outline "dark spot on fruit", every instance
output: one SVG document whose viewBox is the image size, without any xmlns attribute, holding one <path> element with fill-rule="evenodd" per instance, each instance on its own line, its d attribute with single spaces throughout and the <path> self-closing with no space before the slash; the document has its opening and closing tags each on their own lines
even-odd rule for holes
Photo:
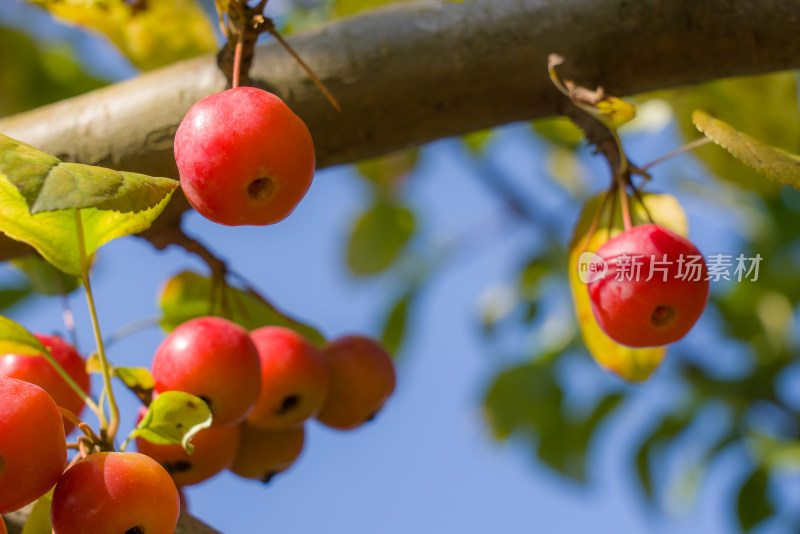
<svg viewBox="0 0 800 534">
<path fill-rule="evenodd" d="M 259 480 L 264 484 L 268 484 L 278 473 L 278 471 L 271 471 L 262 475 Z"/>
<path fill-rule="evenodd" d="M 6 468 L 6 462 L 2 455 L 0 455 L 0 475 L 2 475 Z"/>
<path fill-rule="evenodd" d="M 183 423 L 179 422 L 175 424 L 177 429 L 182 429 L 183 427 Z"/>
<path fill-rule="evenodd" d="M 654 309 L 651 315 L 651 324 L 657 327 L 663 327 L 671 323 L 674 318 L 676 313 L 673 307 L 666 305 L 660 305 Z"/>
<path fill-rule="evenodd" d="M 274 183 L 269 177 L 263 177 L 255 180 L 248 185 L 248 194 L 251 199 L 256 200 L 262 200 L 268 198 L 272 193 L 274 189 Z"/>
<path fill-rule="evenodd" d="M 146 534 L 146 532 L 143 527 L 137 526 L 136 526 L 126 530 L 124 534 Z"/>
<path fill-rule="evenodd" d="M 293 394 L 284 398 L 279 408 L 278 408 L 273 412 L 277 415 L 284 415 L 286 414 L 295 408 L 300 404 L 301 398 L 299 395 Z"/>
<path fill-rule="evenodd" d="M 192 467 L 192 463 L 184 460 L 177 460 L 179 461 L 165 463 L 163 466 L 166 471 L 171 474 L 175 473 L 179 473 L 189 471 Z"/>
</svg>

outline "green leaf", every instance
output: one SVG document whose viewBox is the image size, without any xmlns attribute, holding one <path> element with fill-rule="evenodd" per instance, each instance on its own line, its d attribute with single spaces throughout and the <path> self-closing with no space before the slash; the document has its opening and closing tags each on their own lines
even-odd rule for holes
<svg viewBox="0 0 800 534">
<path fill-rule="evenodd" d="M 793 72 L 781 72 L 764 75 L 723 79 L 697 85 L 656 93 L 671 104 L 684 138 L 688 141 L 697 138 L 697 130 L 692 121 L 693 110 L 700 109 L 731 124 L 736 124 L 737 128 L 771 146 L 779 146 L 795 152 L 800 151 L 800 121 L 786 119 L 799 116 L 797 80 Z M 760 193 L 773 195 L 778 192 L 777 184 L 764 180 L 754 171 L 711 145 L 693 150 L 692 154 L 701 160 L 721 180 L 732 182 Z"/>
<path fill-rule="evenodd" d="M 473 155 L 481 155 L 485 154 L 488 145 L 495 135 L 494 130 L 488 129 L 473 132 L 462 136 L 462 140 L 465 145 Z"/>
<path fill-rule="evenodd" d="M 738 131 L 723 121 L 713 118 L 704 111 L 696 110 L 692 117 L 695 127 L 716 143 L 725 148 L 736 158 L 765 176 L 779 183 L 800 189 L 800 157 L 770 146 L 748 135 Z"/>
<path fill-rule="evenodd" d="M 534 362 L 504 370 L 494 380 L 485 398 L 484 404 L 487 418 L 497 439 L 506 439 L 515 431 L 524 431 L 528 433 L 544 428 L 551 428 L 560 418 L 559 408 L 562 398 L 562 391 L 556 382 L 550 367 Z"/>
<path fill-rule="evenodd" d="M 64 295 L 70 293 L 79 287 L 80 281 L 78 277 L 65 274 L 53 266 L 41 257 L 37 255 L 31 255 L 11 260 L 11 263 L 25 274 L 33 285 L 33 289 L 37 292 L 46 295 Z"/>
<path fill-rule="evenodd" d="M 0 116 L 8 116 L 81 94 L 103 86 L 104 82 L 85 73 L 76 61 L 73 53 L 68 47 L 51 42 L 45 43 L 36 43 L 28 36 L 21 32 L 0 26 L 0 50 L 14 51 L 3 55 L 3 60 L 0 64 Z"/>
<path fill-rule="evenodd" d="M 146 368 L 119 367 L 111 366 L 111 375 L 120 379 L 126 387 L 130 390 L 147 406 L 152 402 L 153 391 L 155 384 L 154 380 L 150 371 Z M 97 353 L 93 353 L 89 357 L 86 362 L 85 368 L 88 373 L 102 373 L 102 368 L 99 357 Z"/>
<path fill-rule="evenodd" d="M 573 151 L 584 139 L 583 131 L 570 120 L 563 117 L 556 117 L 554 118 L 541 119 L 531 123 L 533 129 L 539 136 L 553 144 Z"/>
<path fill-rule="evenodd" d="M 769 475 L 766 469 L 760 467 L 755 470 L 744 483 L 740 489 L 737 500 L 737 515 L 739 523 L 743 531 L 748 532 L 764 519 L 772 515 L 775 511 L 774 507 L 768 499 L 767 490 Z"/>
<path fill-rule="evenodd" d="M 199 397 L 181 391 L 167 391 L 160 394 L 154 399 L 145 415 L 127 440 L 139 437 L 156 444 L 165 445 L 181 445 L 191 455 L 194 449 L 190 441 L 197 433 L 211 425 L 212 421 L 211 411 L 207 404 Z"/>
<path fill-rule="evenodd" d="M 655 494 L 650 466 L 652 458 L 657 448 L 665 446 L 691 422 L 691 414 L 686 411 L 672 414 L 662 419 L 660 424 L 653 429 L 641 444 L 635 456 L 635 461 L 638 478 L 645 496 L 652 501 Z"/>
<path fill-rule="evenodd" d="M 136 213 L 122 213 L 89 208 L 78 210 L 63 210 L 34 214 L 30 214 L 25 200 L 17 189 L 4 177 L 0 175 L 0 230 L 13 239 L 27 243 L 37 250 L 47 261 L 65 273 L 77 276 L 81 276 L 82 268 L 79 237 L 76 212 L 81 215 L 84 234 L 84 243 L 87 256 L 91 256 L 100 246 L 116 238 L 140 232 L 148 228 L 168 204 L 171 194 L 166 196 L 155 207 Z"/>
<path fill-rule="evenodd" d="M 250 330 L 265 326 L 282 326 L 296 331 L 318 347 L 326 343 L 324 336 L 315 329 L 284 314 L 253 290 L 242 290 L 225 285 L 224 299 L 226 303 L 224 317 Z M 189 319 L 210 315 L 212 280 L 193 272 L 185 271 L 168 280 L 162 288 L 159 300 L 163 315 L 161 324 L 164 329 L 170 331 Z"/>
<path fill-rule="evenodd" d="M 5 317 L 0 316 L 0 354 L 21 354 L 35 356 L 47 353 L 45 346 L 32 334 L 19 324 Z"/>
<path fill-rule="evenodd" d="M 17 285 L 11 285 L 0 288 L 0 310 L 7 309 L 22 301 L 32 293 L 32 289 L 30 285 L 24 282 Z"/>
<path fill-rule="evenodd" d="M 171 194 L 179 185 L 178 181 L 167 178 L 156 178 L 145 175 L 74 163 L 63 163 L 57 158 L 30 146 L 0 134 L 0 173 L 17 188 L 24 198 L 32 214 L 74 208 L 95 208 L 120 212 L 136 212 L 153 208 Z"/>
<path fill-rule="evenodd" d="M 127 2 L 123 0 L 88 1 L 84 0 L 28 0 L 60 18 L 80 26 L 93 29 L 103 34 L 140 69 L 149 70 L 204 53 L 215 51 L 216 47 L 213 28 L 209 19 L 199 4 L 192 0 L 148 0 L 144 2 Z"/>
<path fill-rule="evenodd" d="M 635 349 L 618 344 L 606 335 L 597 322 L 593 314 L 586 284 L 580 279 L 578 267 L 580 255 L 584 252 L 594 252 L 610 237 L 606 222 L 590 237 L 588 233 L 593 219 L 601 206 L 601 197 L 598 196 L 587 202 L 574 231 L 570 245 L 569 270 L 568 275 L 576 313 L 583 339 L 590 354 L 602 366 L 628 381 L 644 381 L 660 365 L 665 353 L 665 348 L 661 347 Z M 656 222 L 682 235 L 686 235 L 687 229 L 686 217 L 676 199 L 667 195 L 644 195 L 644 202 Z M 633 202 L 632 216 L 635 223 L 644 222 L 646 216 L 644 210 L 638 202 Z M 612 236 L 621 231 L 622 223 L 619 216 L 614 221 Z M 608 221 L 607 213 L 602 213 L 600 221 Z"/>
<path fill-rule="evenodd" d="M 382 202 L 379 202 L 362 214 L 353 227 L 348 245 L 347 253 L 348 265 L 355 275 L 366 276 L 378 274 L 390 267 L 412 235 L 415 225 L 413 213 L 406 208 Z"/>
<path fill-rule="evenodd" d="M 409 307 L 416 294 L 412 291 L 405 293 L 393 303 L 386 317 L 382 331 L 381 337 L 382 343 L 390 354 L 397 356 L 405 338 L 407 324 L 409 316 Z"/>
<path fill-rule="evenodd" d="M 418 159 L 418 150 L 414 149 L 399 152 L 379 157 L 361 161 L 356 164 L 356 168 L 360 174 L 382 189 L 387 189 L 397 185 L 403 179 L 413 170 L 417 163 Z"/>
<path fill-rule="evenodd" d="M 53 530 L 50 519 L 50 512 L 52 499 L 53 488 L 34 502 L 24 526 L 20 534 L 51 534 Z"/>
<path fill-rule="evenodd" d="M 349 16 L 365 11 L 371 10 L 378 7 L 390 4 L 397 4 L 412 1 L 414 0 L 335 0 L 332 16 L 334 18 Z"/>
</svg>

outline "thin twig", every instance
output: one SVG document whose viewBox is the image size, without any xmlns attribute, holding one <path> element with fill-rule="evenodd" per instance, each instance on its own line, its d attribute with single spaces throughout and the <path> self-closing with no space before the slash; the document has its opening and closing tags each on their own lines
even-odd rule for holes
<svg viewBox="0 0 800 534">
<path fill-rule="evenodd" d="M 638 171 L 645 172 L 652 167 L 683 153 L 702 146 L 711 142 L 711 139 L 707 137 L 701 137 L 674 150 L 662 156 L 639 168 Z"/>
</svg>

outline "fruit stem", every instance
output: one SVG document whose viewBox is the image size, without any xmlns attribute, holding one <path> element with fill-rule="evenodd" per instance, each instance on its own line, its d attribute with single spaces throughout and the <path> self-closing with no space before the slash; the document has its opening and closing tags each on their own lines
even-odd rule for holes
<svg viewBox="0 0 800 534">
<path fill-rule="evenodd" d="M 76 394 L 80 396 L 83 401 L 98 418 L 101 422 L 104 421 L 104 416 L 99 406 L 91 398 L 74 380 L 50 353 L 46 350 L 42 355 Z"/>
<path fill-rule="evenodd" d="M 711 139 L 707 137 L 701 137 L 678 148 L 658 158 L 639 168 L 638 171 L 645 172 L 652 167 L 679 155 L 702 146 L 711 142 Z"/>
<path fill-rule="evenodd" d="M 618 187 L 619 191 L 623 221 L 623 224 L 625 231 L 631 230 L 632 224 L 629 202 L 625 185 L 620 175 L 617 175 L 617 179 L 619 183 Z"/>
<path fill-rule="evenodd" d="M 107 348 L 116 343 L 129 336 L 147 328 L 159 325 L 162 320 L 162 316 L 153 316 L 143 318 L 125 325 L 114 332 L 104 341 L 105 347 Z"/>
<path fill-rule="evenodd" d="M 104 391 L 107 395 L 110 412 L 110 418 L 106 426 L 104 418 L 101 418 L 101 428 L 105 430 L 110 443 L 113 443 L 119 424 L 119 412 L 114 395 L 111 382 L 111 367 L 106 357 L 97 314 L 89 277 L 89 261 L 86 253 L 85 240 L 82 219 L 82 213 L 80 209 L 75 209 L 81 268 L 81 276 L 85 291 L 90 315 L 104 382 Z"/>
<path fill-rule="evenodd" d="M 239 33 L 234 52 L 234 59 L 232 77 L 232 88 L 239 88 L 240 78 L 241 62 L 243 50 L 244 38 L 244 29 L 241 29 Z"/>
</svg>

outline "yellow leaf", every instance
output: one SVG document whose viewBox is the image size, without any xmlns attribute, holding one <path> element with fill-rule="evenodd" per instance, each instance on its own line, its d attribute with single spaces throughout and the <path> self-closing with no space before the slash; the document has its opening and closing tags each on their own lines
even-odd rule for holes
<svg viewBox="0 0 800 534">
<path fill-rule="evenodd" d="M 216 46 L 212 25 L 202 8 L 193 0 L 148 0 L 140 4 L 118 0 L 28 0 L 67 22 L 95 30 L 105 35 L 137 67 L 143 70 L 151 70 L 179 60 L 214 51 Z"/>
<path fill-rule="evenodd" d="M 645 381 L 660 364 L 666 351 L 665 347 L 657 347 L 636 349 L 618 344 L 606 335 L 597 323 L 591 308 L 591 303 L 586 285 L 579 277 L 578 264 L 580 255 L 584 252 L 594 252 L 611 237 L 619 233 L 623 227 L 619 216 L 615 219 L 610 234 L 607 224 L 603 222 L 590 238 L 588 233 L 593 219 L 601 205 L 602 195 L 587 201 L 570 243 L 569 271 L 568 275 L 579 326 L 587 349 L 600 366 L 629 381 Z M 647 208 L 656 223 L 685 236 L 687 232 L 686 217 L 677 200 L 673 196 L 648 194 L 643 197 Z M 633 203 L 632 216 L 635 225 L 648 222 L 644 208 L 638 203 Z M 607 221 L 606 212 L 600 216 L 602 221 Z"/>
<path fill-rule="evenodd" d="M 696 110 L 693 114 L 692 119 L 697 129 L 703 133 L 717 144 L 725 148 L 736 158 L 765 176 L 779 183 L 800 189 L 800 157 L 770 146 L 748 135 L 738 131 L 725 122 L 714 118 L 704 111 Z"/>
</svg>

